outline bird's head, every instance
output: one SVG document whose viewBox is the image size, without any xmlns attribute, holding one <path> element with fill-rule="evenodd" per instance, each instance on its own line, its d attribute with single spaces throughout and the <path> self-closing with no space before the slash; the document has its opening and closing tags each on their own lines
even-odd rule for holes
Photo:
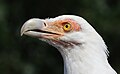
<svg viewBox="0 0 120 74">
<path fill-rule="evenodd" d="M 24 24 L 21 29 L 21 35 L 25 34 L 26 35 L 38 38 L 47 42 L 51 44 L 56 47 L 70 47 L 75 45 L 84 44 L 86 42 L 92 42 L 97 41 L 102 38 L 97 34 L 97 33 L 87 21 L 82 18 L 78 16 L 70 15 L 61 15 L 63 16 L 59 16 L 55 18 L 45 19 L 41 19 L 35 18 L 31 19 L 24 23 Z"/>
<path fill-rule="evenodd" d="M 55 18 L 45 19 L 41 19 L 35 18 L 31 19 L 24 23 L 24 24 L 21 29 L 21 35 L 25 34 L 26 35 L 38 38 L 41 40 L 43 40 L 54 46 L 58 48 L 58 49 L 61 53 L 63 56 L 65 64 L 65 73 L 68 74 L 97 74 L 95 73 L 104 74 L 108 74 L 106 73 L 113 74 L 117 74 L 113 70 L 108 63 L 107 58 L 107 54 L 106 56 L 107 50 L 106 46 L 102 38 L 88 22 L 84 19 L 78 16 L 70 15 L 63 15 Z"/>
</svg>

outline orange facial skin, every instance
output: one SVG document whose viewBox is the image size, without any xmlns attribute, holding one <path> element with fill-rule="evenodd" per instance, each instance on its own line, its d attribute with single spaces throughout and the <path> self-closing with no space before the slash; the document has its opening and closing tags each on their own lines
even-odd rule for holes
<svg viewBox="0 0 120 74">
<path fill-rule="evenodd" d="M 63 30 L 63 26 L 67 23 L 71 24 L 71 30 L 69 31 L 79 31 L 80 29 L 80 25 L 78 23 L 71 19 L 66 19 L 62 20 L 58 20 L 53 22 L 47 22 L 48 26 L 48 27 L 55 31 L 59 31 L 57 32 L 61 31 L 59 32 L 64 33 L 66 31 Z M 52 28 L 53 28 L 54 29 L 52 29 Z"/>
<path fill-rule="evenodd" d="M 66 22 L 67 23 L 71 24 L 71 28 L 73 28 L 71 30 L 75 31 L 79 31 L 80 29 L 80 25 L 78 25 L 78 23 L 71 19 L 64 19 L 66 20 L 62 20 L 61 22 L 63 26 Z"/>
<path fill-rule="evenodd" d="M 48 34 L 44 35 L 44 39 L 45 38 L 47 37 L 47 39 L 49 35 L 49 38 L 56 39 L 57 39 L 61 36 L 62 36 L 66 33 L 73 31 L 77 31 L 81 30 L 80 25 L 75 21 L 71 19 L 66 19 L 62 20 L 57 20 L 53 22 L 49 22 L 46 20 L 45 19 L 46 22 L 45 23 L 47 24 L 45 28 L 43 28 L 43 30 L 54 33 L 57 33 L 55 34 L 50 35 L 52 34 Z M 71 29 L 69 31 L 65 31 L 63 28 L 63 26 L 67 23 L 69 23 L 71 25 Z"/>
</svg>

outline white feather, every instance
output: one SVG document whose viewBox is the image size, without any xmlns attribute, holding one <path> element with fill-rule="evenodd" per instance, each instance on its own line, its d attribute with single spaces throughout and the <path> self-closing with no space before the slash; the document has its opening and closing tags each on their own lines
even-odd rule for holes
<svg viewBox="0 0 120 74">
<path fill-rule="evenodd" d="M 65 68 L 65 72 L 63 73 L 68 74 L 117 74 L 109 64 L 107 58 L 108 51 L 106 46 L 102 38 L 88 22 L 82 18 L 77 16 L 71 15 L 63 15 L 52 19 L 51 17 L 51 19 L 47 19 L 47 21 L 53 21 L 51 22 L 58 20 L 62 20 L 68 18 L 69 18 L 75 21 L 80 25 L 81 29 L 79 32 L 76 32 L 66 33 L 66 35 L 60 38 L 61 40 L 66 41 L 74 41 L 79 42 L 82 44 L 80 45 L 75 45 L 72 47 L 65 48 L 61 46 L 58 47 L 61 47 L 57 49 L 61 52 L 61 53 L 63 57 L 64 61 Z"/>
</svg>

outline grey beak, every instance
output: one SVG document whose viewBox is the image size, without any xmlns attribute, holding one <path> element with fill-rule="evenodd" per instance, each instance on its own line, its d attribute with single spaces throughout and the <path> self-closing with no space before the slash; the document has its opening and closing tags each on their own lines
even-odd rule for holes
<svg viewBox="0 0 120 74">
<path fill-rule="evenodd" d="M 36 18 L 33 18 L 29 20 L 24 23 L 21 29 L 21 37 L 24 33 L 25 34 L 27 35 L 27 31 L 28 31 L 32 30 L 37 29 L 41 30 L 45 25 L 44 26 L 44 21 L 40 19 Z"/>
</svg>

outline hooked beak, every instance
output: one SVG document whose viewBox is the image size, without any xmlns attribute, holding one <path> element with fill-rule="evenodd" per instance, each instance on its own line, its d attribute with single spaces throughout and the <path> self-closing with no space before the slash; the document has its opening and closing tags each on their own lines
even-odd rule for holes
<svg viewBox="0 0 120 74">
<path fill-rule="evenodd" d="M 54 31 L 54 27 L 53 29 L 49 29 L 48 24 L 45 23 L 45 20 L 40 19 L 36 18 L 32 18 L 34 19 L 31 19 L 25 22 L 22 27 L 21 30 L 21 37 L 23 34 L 26 35 L 34 37 L 41 38 L 53 39 L 57 38 L 61 35 L 60 32 L 58 32 Z"/>
</svg>

